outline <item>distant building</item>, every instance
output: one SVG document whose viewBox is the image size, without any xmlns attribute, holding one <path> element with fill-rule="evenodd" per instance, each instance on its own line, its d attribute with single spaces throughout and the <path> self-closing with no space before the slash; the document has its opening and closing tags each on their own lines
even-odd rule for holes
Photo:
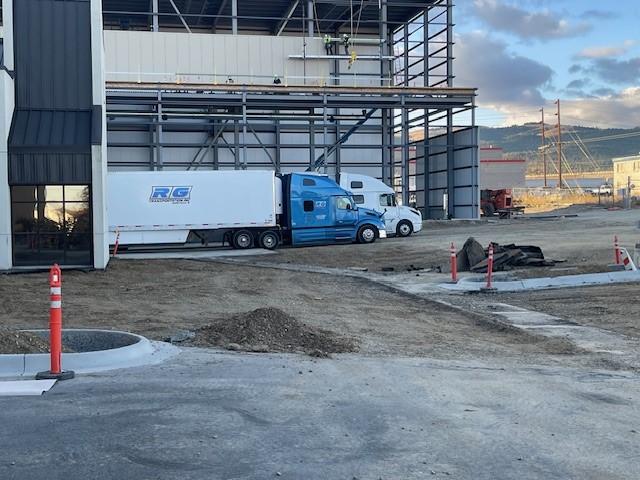
<svg viewBox="0 0 640 480">
<path fill-rule="evenodd" d="M 631 182 L 630 183 L 636 187 L 631 189 L 631 196 L 638 197 L 640 196 L 640 155 L 634 155 L 636 156 L 621 157 L 612 159 L 614 171 L 613 184 L 615 195 L 619 195 L 621 189 L 626 189 L 630 178 Z"/>
<path fill-rule="evenodd" d="M 524 188 L 526 185 L 526 161 L 523 159 L 512 159 L 504 158 L 503 148 L 491 147 L 480 147 L 480 171 L 479 182 L 481 190 L 495 190 L 519 188 Z"/>
</svg>

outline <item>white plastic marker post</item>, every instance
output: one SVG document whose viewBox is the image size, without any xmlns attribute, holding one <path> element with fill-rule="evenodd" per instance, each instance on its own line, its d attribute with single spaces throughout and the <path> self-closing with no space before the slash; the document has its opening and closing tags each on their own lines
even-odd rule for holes
<svg viewBox="0 0 640 480">
<path fill-rule="evenodd" d="M 50 290 L 50 331 L 49 335 L 50 341 L 50 370 L 37 373 L 36 379 L 48 379 L 65 380 L 74 378 L 74 371 L 63 371 L 61 362 L 62 352 L 62 296 L 61 292 L 62 280 L 61 268 L 55 263 L 50 270 L 49 276 Z"/>
<path fill-rule="evenodd" d="M 638 270 L 626 248 L 622 247 L 620 247 L 621 254 L 622 258 L 622 263 L 624 266 L 625 270 L 630 271 L 636 271 Z"/>
</svg>

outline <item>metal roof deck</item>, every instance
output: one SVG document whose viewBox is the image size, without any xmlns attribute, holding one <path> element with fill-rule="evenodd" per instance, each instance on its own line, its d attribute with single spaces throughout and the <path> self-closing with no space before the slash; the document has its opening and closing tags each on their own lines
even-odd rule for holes
<svg viewBox="0 0 640 480">
<path fill-rule="evenodd" d="M 250 30 L 274 32 L 292 9 L 285 31 L 302 32 L 304 23 L 303 19 L 307 0 L 238 0 L 239 30 Z M 360 30 L 370 28 L 377 30 L 379 17 L 379 0 L 314 0 L 317 20 L 315 29 L 319 25 L 320 33 L 333 32 L 350 25 L 353 4 L 354 27 L 360 17 Z M 191 29 L 231 29 L 231 0 L 173 0 Z M 105 28 L 147 28 L 151 22 L 150 11 L 150 0 L 103 0 Z M 426 8 L 439 4 L 446 5 L 446 0 L 388 0 L 388 23 L 391 27 L 398 26 L 410 20 Z M 159 23 L 161 28 L 183 28 L 169 0 L 159 0 Z"/>
</svg>

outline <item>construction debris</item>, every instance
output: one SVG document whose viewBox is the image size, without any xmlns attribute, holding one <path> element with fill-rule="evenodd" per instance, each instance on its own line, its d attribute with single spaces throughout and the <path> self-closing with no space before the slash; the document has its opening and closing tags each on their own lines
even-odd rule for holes
<svg viewBox="0 0 640 480">
<path fill-rule="evenodd" d="M 512 244 L 502 245 L 492 242 L 494 254 L 493 271 L 502 271 L 509 270 L 513 267 L 538 266 L 553 266 L 556 262 L 545 259 L 543 252 L 538 246 L 524 246 Z M 487 271 L 488 259 L 488 248 L 484 249 L 472 236 L 465 243 L 463 247 L 457 254 L 457 265 L 458 271 L 470 271 L 476 273 L 484 273 Z"/>
</svg>

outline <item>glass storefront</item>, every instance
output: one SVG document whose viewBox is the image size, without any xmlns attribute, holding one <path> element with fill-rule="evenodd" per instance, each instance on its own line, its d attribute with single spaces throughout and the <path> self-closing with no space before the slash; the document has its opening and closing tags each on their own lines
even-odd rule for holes
<svg viewBox="0 0 640 480">
<path fill-rule="evenodd" d="M 47 185 L 38 186 L 11 186 L 11 204 L 14 266 L 48 266 L 54 263 L 62 265 L 87 266 L 92 264 L 92 238 L 90 200 L 90 189 L 88 185 L 73 186 Z"/>
</svg>

